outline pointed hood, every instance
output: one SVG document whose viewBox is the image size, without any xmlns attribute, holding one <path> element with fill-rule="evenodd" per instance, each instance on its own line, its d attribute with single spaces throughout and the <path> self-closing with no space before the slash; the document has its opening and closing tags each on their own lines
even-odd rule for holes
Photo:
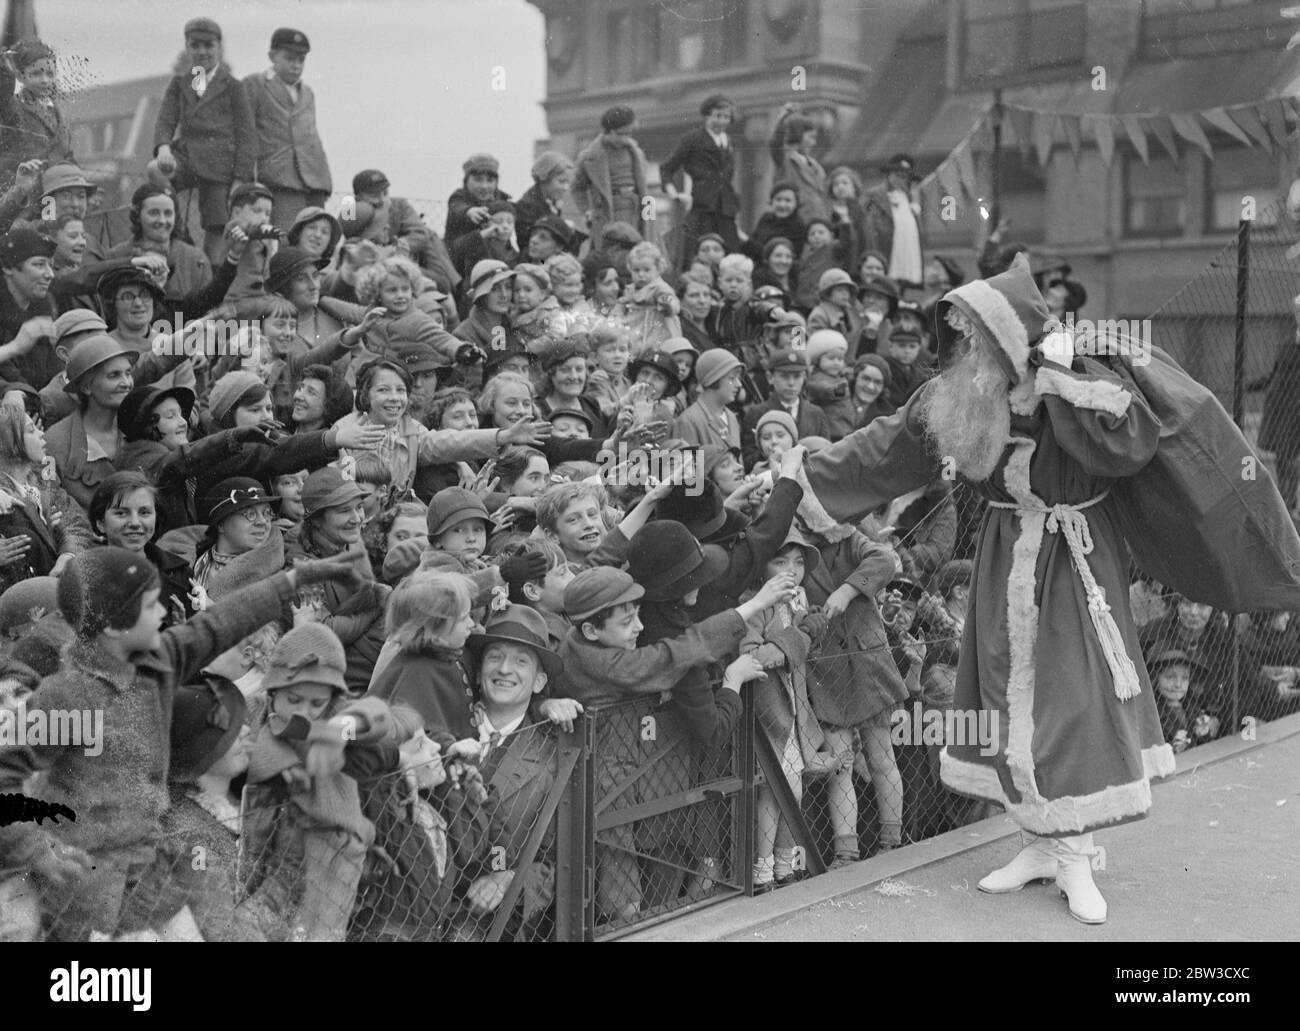
<svg viewBox="0 0 1300 1031">
<path fill-rule="evenodd" d="M 946 365 L 952 353 L 956 335 L 945 319 L 950 306 L 956 306 L 1000 346 L 999 357 L 1013 387 L 1024 383 L 1028 376 L 1030 350 L 1045 334 L 1052 319 L 1045 302 L 1034 282 L 1027 257 L 1022 253 L 1017 256 L 1009 269 L 987 280 L 976 280 L 951 290 L 937 303 L 935 316 L 940 364 Z"/>
</svg>

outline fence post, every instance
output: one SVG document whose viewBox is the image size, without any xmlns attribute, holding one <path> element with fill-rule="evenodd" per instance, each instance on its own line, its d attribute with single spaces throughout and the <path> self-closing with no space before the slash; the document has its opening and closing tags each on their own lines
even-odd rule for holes
<svg viewBox="0 0 1300 1031">
<path fill-rule="evenodd" d="M 591 750 L 593 734 L 592 718 L 584 715 L 575 721 L 574 732 L 560 735 L 560 760 L 577 752 L 576 760 L 556 813 L 556 940 L 562 942 L 591 940 L 594 936 L 594 894 L 591 878 L 594 872 L 594 827 Z"/>
<path fill-rule="evenodd" d="M 733 863 L 738 866 L 739 882 L 747 896 L 753 894 L 753 866 L 755 846 L 755 806 L 757 766 L 755 751 L 755 712 L 752 690 L 741 691 L 743 706 L 737 754 L 738 774 L 742 782 L 737 809 L 738 831 L 733 840 L 738 844 L 737 853 L 733 857 Z"/>
<path fill-rule="evenodd" d="M 1244 410 L 1244 376 L 1246 352 L 1246 320 L 1248 303 L 1251 220 L 1240 219 L 1237 238 L 1237 284 L 1235 312 L 1235 339 L 1233 377 L 1232 417 L 1239 429 L 1243 428 Z"/>
</svg>

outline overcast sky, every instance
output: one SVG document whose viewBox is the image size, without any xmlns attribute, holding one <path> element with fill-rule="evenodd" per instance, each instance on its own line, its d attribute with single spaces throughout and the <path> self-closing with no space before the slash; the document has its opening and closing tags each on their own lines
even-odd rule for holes
<svg viewBox="0 0 1300 1031">
<path fill-rule="evenodd" d="M 266 69 L 269 38 L 277 27 L 300 28 L 312 42 L 304 79 L 316 93 L 319 126 L 338 192 L 346 192 L 353 172 L 371 166 L 387 173 L 396 195 L 443 200 L 461 181 L 460 163 L 473 151 L 490 151 L 502 161 L 502 188 L 516 196 L 529 185 L 534 141 L 547 135 L 541 102 L 545 92 L 544 19 L 538 9 L 520 0 L 114 0 L 34 0 L 39 33 L 91 81 L 105 84 L 168 72 L 183 45 L 183 24 L 192 16 L 207 15 L 223 29 L 226 59 L 238 77 Z M 504 90 L 492 89 L 495 68 L 504 70 Z"/>
</svg>

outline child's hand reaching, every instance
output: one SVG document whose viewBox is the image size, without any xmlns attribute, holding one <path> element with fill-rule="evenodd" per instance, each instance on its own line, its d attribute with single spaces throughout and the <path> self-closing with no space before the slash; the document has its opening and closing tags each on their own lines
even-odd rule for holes
<svg viewBox="0 0 1300 1031">
<path fill-rule="evenodd" d="M 722 688 L 738 693 L 741 685 L 749 681 L 766 679 L 766 674 L 758 657 L 753 654 L 746 654 L 740 656 L 729 664 L 724 672 Z"/>
</svg>

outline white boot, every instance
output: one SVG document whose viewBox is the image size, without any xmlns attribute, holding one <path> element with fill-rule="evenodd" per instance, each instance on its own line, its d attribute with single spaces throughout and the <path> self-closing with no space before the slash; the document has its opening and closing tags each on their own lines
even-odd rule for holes
<svg viewBox="0 0 1300 1031">
<path fill-rule="evenodd" d="M 1024 847 L 1010 863 L 992 872 L 978 883 L 979 890 L 994 894 L 1008 893 L 1018 891 L 1032 881 L 1050 881 L 1058 876 L 1058 864 L 1053 840 L 1022 832 L 1021 837 Z"/>
<path fill-rule="evenodd" d="M 1055 838 L 1058 870 L 1055 881 L 1062 895 L 1068 900 L 1070 913 L 1076 919 L 1087 924 L 1100 924 L 1105 922 L 1107 917 L 1107 903 L 1092 880 L 1091 866 L 1095 853 L 1092 834 Z"/>
</svg>

